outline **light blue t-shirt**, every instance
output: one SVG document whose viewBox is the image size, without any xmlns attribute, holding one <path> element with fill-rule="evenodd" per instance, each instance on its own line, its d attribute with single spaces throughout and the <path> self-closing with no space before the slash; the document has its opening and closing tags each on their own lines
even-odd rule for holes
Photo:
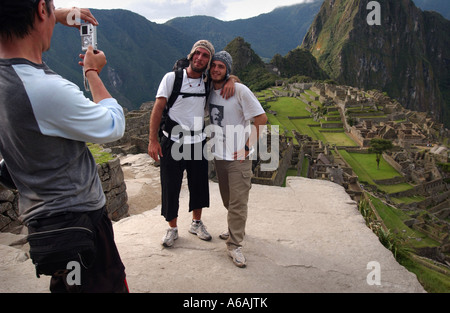
<svg viewBox="0 0 450 313">
<path fill-rule="evenodd" d="M 86 98 L 77 86 L 51 71 L 45 64 L 36 64 L 24 59 L 0 59 L 0 152 L 19 191 L 19 217 L 24 222 L 34 218 L 46 217 L 65 212 L 80 212 L 100 209 L 106 202 L 95 161 L 85 142 L 102 143 L 116 141 L 123 136 L 125 128 L 125 119 L 122 107 L 113 98 L 105 99 L 97 104 Z"/>
</svg>

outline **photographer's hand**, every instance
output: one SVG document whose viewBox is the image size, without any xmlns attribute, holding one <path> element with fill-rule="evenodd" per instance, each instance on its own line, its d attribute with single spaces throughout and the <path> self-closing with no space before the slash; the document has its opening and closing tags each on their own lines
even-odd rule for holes
<svg viewBox="0 0 450 313">
<path fill-rule="evenodd" d="M 72 8 L 59 8 L 55 10 L 56 21 L 61 24 L 66 26 L 80 28 L 80 20 L 83 20 L 94 25 L 94 26 L 98 26 L 98 22 L 88 8 L 80 8 L 74 7 Z"/>
<path fill-rule="evenodd" d="M 112 98 L 110 94 L 105 87 L 99 76 L 100 72 L 107 63 L 105 54 L 101 51 L 97 50 L 94 50 L 92 46 L 89 46 L 87 51 L 85 55 L 80 54 L 80 58 L 84 61 L 80 61 L 79 63 L 83 68 L 85 75 L 88 80 L 92 96 L 93 96 L 93 101 L 97 103 L 107 98 Z"/>
<path fill-rule="evenodd" d="M 102 51 L 98 50 L 94 50 L 92 46 L 89 46 L 87 51 L 85 55 L 80 54 L 80 58 L 84 61 L 80 61 L 79 64 L 84 67 L 84 71 L 86 71 L 90 69 L 95 69 L 100 73 L 103 68 L 107 63 L 106 57 L 104 53 Z"/>
</svg>

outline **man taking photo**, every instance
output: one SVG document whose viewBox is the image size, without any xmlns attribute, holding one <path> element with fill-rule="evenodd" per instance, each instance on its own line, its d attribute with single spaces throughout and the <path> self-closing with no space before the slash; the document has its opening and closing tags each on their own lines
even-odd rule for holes
<svg viewBox="0 0 450 313">
<path fill-rule="evenodd" d="M 104 53 L 89 47 L 81 63 L 91 90 L 93 101 L 86 98 L 77 86 L 53 72 L 42 60 L 42 53 L 50 48 L 53 31 L 56 22 L 73 26 L 68 20 L 71 9 L 55 9 L 53 0 L 0 0 L 0 150 L 19 195 L 19 217 L 28 228 L 29 233 L 30 253 L 38 275 L 52 275 L 50 286 L 51 292 L 127 292 L 124 267 L 114 241 L 112 225 L 105 208 L 106 201 L 95 161 L 85 142 L 104 143 L 121 139 L 125 129 L 125 118 L 122 108 L 106 89 L 98 75 L 107 62 Z M 74 280 L 80 284 L 68 284 L 66 266 L 74 261 L 81 266 L 81 278 Z M 71 14 L 91 23 L 98 24 L 88 9 L 74 9 L 76 14 Z"/>
</svg>

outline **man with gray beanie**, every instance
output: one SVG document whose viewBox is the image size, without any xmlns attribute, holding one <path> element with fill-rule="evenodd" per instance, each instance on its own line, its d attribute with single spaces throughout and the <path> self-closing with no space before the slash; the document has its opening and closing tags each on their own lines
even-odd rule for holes
<svg viewBox="0 0 450 313">
<path fill-rule="evenodd" d="M 158 135 L 163 112 L 174 90 L 175 72 L 170 72 L 165 75 L 160 84 L 150 120 L 150 129 L 148 153 L 156 161 L 160 160 L 160 175 L 162 191 L 162 200 L 161 213 L 165 218 L 169 225 L 168 229 L 162 240 L 162 245 L 170 248 L 178 237 L 177 221 L 179 206 L 179 199 L 184 171 L 186 171 L 190 196 L 189 211 L 193 213 L 193 218 L 189 232 L 196 235 L 203 240 L 210 241 L 211 237 L 201 219 L 202 209 L 209 206 L 208 162 L 201 152 L 200 158 L 195 151 L 202 151 L 206 141 L 206 136 L 203 132 L 207 93 L 207 79 L 206 72 L 210 67 L 212 57 L 215 52 L 214 47 L 208 40 L 200 40 L 194 44 L 188 56 L 189 66 L 183 70 L 183 77 L 180 92 L 170 108 L 167 118 L 173 124 L 181 126 L 183 130 L 187 130 L 187 134 L 182 136 L 180 132 L 164 131 L 160 141 Z M 174 143 L 181 147 L 183 155 L 182 157 L 172 155 Z M 230 94 L 234 94 L 234 83 L 231 79 L 226 88 Z M 190 157 L 185 157 L 184 152 L 189 152 Z"/>
<path fill-rule="evenodd" d="M 263 108 L 249 88 L 242 84 L 236 83 L 234 96 L 227 99 L 222 98 L 220 94 L 223 87 L 232 70 L 232 57 L 227 51 L 221 51 L 214 55 L 211 63 L 210 76 L 214 87 L 208 100 L 210 116 L 212 126 L 211 150 L 214 160 L 221 195 L 223 203 L 228 212 L 227 216 L 228 230 L 221 234 L 220 238 L 226 240 L 228 254 L 232 259 L 234 264 L 239 267 L 246 267 L 246 260 L 242 253 L 242 242 L 244 238 L 247 217 L 249 192 L 251 187 L 252 169 L 252 161 L 248 158 L 251 154 L 255 153 L 253 147 L 259 137 L 260 126 L 264 126 L 267 122 L 267 117 Z M 254 127 L 250 126 L 252 120 Z"/>
</svg>

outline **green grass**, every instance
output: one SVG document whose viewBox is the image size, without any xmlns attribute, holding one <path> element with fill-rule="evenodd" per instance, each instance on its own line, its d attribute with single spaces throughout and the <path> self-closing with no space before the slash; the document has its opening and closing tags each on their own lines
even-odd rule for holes
<svg viewBox="0 0 450 313">
<path fill-rule="evenodd" d="M 305 93 L 314 96 L 312 97 L 317 97 L 320 96 L 316 93 L 310 90 L 306 90 Z"/>
<path fill-rule="evenodd" d="M 286 136 L 292 137 L 291 130 L 295 130 L 305 135 L 309 136 L 314 140 L 320 140 L 325 143 L 334 144 L 341 146 L 357 146 L 357 144 L 345 133 L 343 128 L 337 129 L 342 131 L 338 133 L 321 132 L 320 124 L 310 117 L 310 113 L 306 109 L 307 105 L 299 99 L 287 97 L 280 97 L 274 102 L 270 102 L 271 107 L 270 109 L 277 112 L 277 115 L 267 114 L 270 124 L 279 125 L 282 131 L 287 130 Z M 301 119 L 289 119 L 289 117 L 305 117 Z M 310 125 L 315 125 L 314 127 Z"/>
<path fill-rule="evenodd" d="M 324 138 L 326 143 L 327 142 L 332 144 L 336 144 L 338 146 L 351 146 L 355 147 L 358 146 L 345 132 L 337 133 L 321 132 L 321 134 Z"/>
<path fill-rule="evenodd" d="M 380 162 L 380 168 L 377 170 L 376 158 L 375 154 L 350 153 L 344 150 L 338 151 L 341 155 L 357 175 L 360 182 L 365 182 L 371 185 L 377 186 L 378 189 L 388 194 L 391 194 L 409 190 L 413 188 L 413 186 L 407 183 L 403 183 L 391 185 L 384 185 L 376 184 L 373 180 L 380 180 L 389 179 L 397 177 L 401 177 L 401 174 L 399 173 L 382 158 Z"/>
<path fill-rule="evenodd" d="M 391 199 L 394 203 L 399 204 L 403 203 L 405 204 L 409 204 L 417 202 L 420 202 L 426 199 L 425 197 L 421 196 L 413 196 L 409 197 L 402 197 L 394 198 L 396 197 L 391 197 Z"/>
<path fill-rule="evenodd" d="M 88 143 L 87 145 L 95 159 L 97 164 L 103 164 L 108 162 L 109 161 L 114 159 L 114 158 L 111 154 L 104 151 L 102 147 L 97 144 Z"/>
<path fill-rule="evenodd" d="M 379 199 L 369 195 L 370 200 L 376 209 L 379 215 L 388 229 L 392 232 L 397 234 L 405 240 L 408 240 L 408 245 L 415 248 L 435 246 L 439 246 L 439 243 L 434 240 L 429 238 L 424 234 L 420 232 L 410 228 L 404 224 L 404 221 L 411 219 L 411 217 L 402 211 L 385 204 Z M 414 239 L 416 238 L 420 238 L 420 240 Z"/>
<path fill-rule="evenodd" d="M 388 194 L 392 194 L 409 190 L 413 188 L 414 187 L 407 183 L 399 183 L 401 184 L 389 185 L 382 185 L 378 184 L 378 188 Z"/>
<path fill-rule="evenodd" d="M 279 97 L 276 101 L 271 103 L 271 110 L 277 111 L 278 115 L 285 117 L 292 116 L 303 116 L 307 117 L 311 115 L 306 109 L 306 104 L 300 100 L 295 98 L 289 97 Z"/>
<path fill-rule="evenodd" d="M 424 234 L 408 227 L 403 222 L 411 217 L 401 211 L 385 204 L 379 199 L 369 195 L 369 198 L 383 222 L 394 236 L 394 240 L 402 246 L 404 251 L 412 251 L 397 258 L 398 262 L 410 271 L 417 275 L 419 281 L 427 292 L 434 293 L 450 293 L 450 277 L 426 266 L 419 262 L 414 255 L 414 248 L 431 247 L 440 247 L 439 243 L 429 238 Z M 431 268 L 438 267 L 433 261 L 424 261 L 430 263 Z"/>
<path fill-rule="evenodd" d="M 358 177 L 359 181 L 364 182 L 366 182 L 372 185 L 376 185 L 373 181 L 371 177 L 366 171 L 362 164 L 359 163 L 357 159 L 353 158 L 351 154 L 344 150 L 340 150 L 339 152 L 340 154 L 344 159 L 350 167 L 351 167 Z"/>
<path fill-rule="evenodd" d="M 380 163 L 379 170 L 377 167 L 376 160 L 376 156 L 377 155 L 373 154 L 349 153 L 353 159 L 354 159 L 363 166 L 364 170 L 369 174 L 371 178 L 377 180 L 388 179 L 401 176 L 399 172 L 397 171 L 391 166 L 382 158 Z"/>
<path fill-rule="evenodd" d="M 381 159 L 379 169 L 377 169 L 376 157 L 375 154 L 354 153 L 350 153 L 344 150 L 340 150 L 339 152 L 352 167 L 355 166 L 355 172 L 362 175 L 363 177 L 367 177 L 370 179 L 362 179 L 368 181 L 388 179 L 402 176 L 395 169 L 386 162 L 383 158 Z"/>
<path fill-rule="evenodd" d="M 399 263 L 412 272 L 416 275 L 419 281 L 427 292 L 432 293 L 450 293 L 450 281 L 449 276 L 439 272 L 432 270 L 425 266 L 417 262 L 412 258 L 399 259 Z"/>
<path fill-rule="evenodd" d="M 296 130 L 300 132 L 302 134 L 310 136 L 313 140 L 319 140 L 319 139 L 313 128 L 307 125 L 317 125 L 320 129 L 320 125 L 311 118 L 307 118 L 305 119 L 295 119 L 291 120 L 291 122 L 294 126 Z"/>
</svg>

